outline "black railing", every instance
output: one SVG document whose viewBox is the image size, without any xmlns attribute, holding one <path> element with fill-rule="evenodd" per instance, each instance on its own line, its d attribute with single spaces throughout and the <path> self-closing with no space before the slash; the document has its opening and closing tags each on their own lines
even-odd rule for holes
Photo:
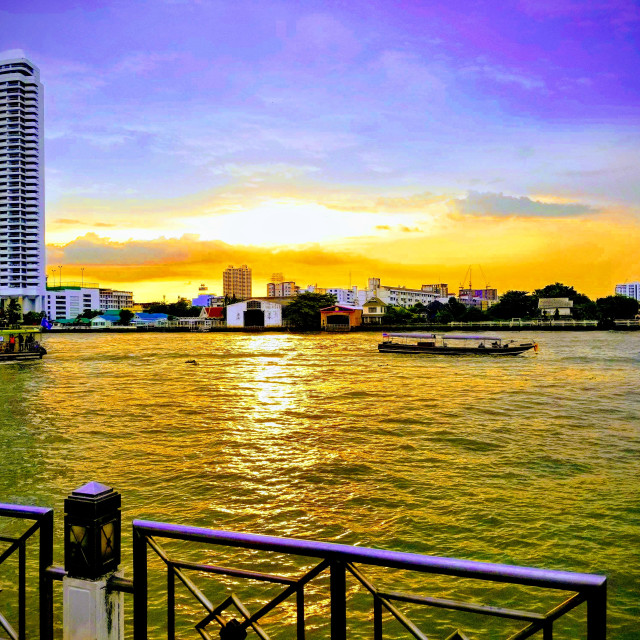
<svg viewBox="0 0 640 640">
<path fill-rule="evenodd" d="M 133 524 L 134 588 L 134 640 L 147 640 L 148 547 L 152 549 L 167 567 L 168 639 L 175 638 L 176 578 L 184 585 L 207 613 L 194 627 L 205 640 L 213 640 L 212 623 L 220 627 L 219 637 L 228 640 L 243 640 L 250 629 L 263 640 L 269 637 L 260 624 L 261 620 L 287 599 L 295 597 L 296 605 L 295 631 L 290 636 L 302 640 L 305 636 L 305 586 L 322 573 L 329 572 L 330 627 L 332 640 L 345 640 L 347 636 L 347 574 L 353 576 L 372 596 L 374 640 L 383 639 L 383 610 L 408 630 L 411 637 L 426 640 L 426 636 L 395 604 L 408 603 L 507 619 L 526 623 L 523 628 L 510 636 L 509 640 L 524 640 L 541 631 L 545 640 L 552 640 L 554 622 L 579 605 L 586 602 L 587 640 L 606 640 L 606 578 L 602 576 L 478 562 L 318 542 L 238 533 L 136 520 Z M 545 613 L 524 611 L 386 590 L 376 587 L 363 571 L 362 566 L 388 568 L 392 569 L 573 592 L 567 599 Z M 158 542 L 160 538 L 318 559 L 319 563 L 295 578 L 261 572 L 174 559 Z M 280 593 L 251 613 L 236 594 L 231 593 L 215 606 L 188 575 L 189 571 L 255 580 L 284 586 Z M 455 631 L 449 638 L 466 638 L 460 631 Z M 228 616 L 231 608 L 240 619 Z"/>
<path fill-rule="evenodd" d="M 4 547 L 0 555 L 0 565 L 17 555 L 17 631 L 6 617 L 0 612 L 0 629 L 4 630 L 12 640 L 25 640 L 27 621 L 27 555 L 26 550 L 28 541 L 39 531 L 39 553 L 37 578 L 38 582 L 39 616 L 39 640 L 53 640 L 53 601 L 51 577 L 48 571 L 53 559 L 53 509 L 5 504 L 0 504 L 0 517 L 23 521 L 33 521 L 33 524 L 17 535 L 0 535 L 0 540 Z M 35 615 L 29 615 L 29 619 L 35 619 Z"/>
</svg>

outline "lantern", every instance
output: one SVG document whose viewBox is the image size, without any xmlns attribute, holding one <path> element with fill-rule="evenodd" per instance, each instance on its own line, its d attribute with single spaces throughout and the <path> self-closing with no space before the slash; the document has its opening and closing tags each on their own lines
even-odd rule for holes
<svg viewBox="0 0 640 640">
<path fill-rule="evenodd" d="M 96 579 L 112 571 L 116 570 L 120 562 L 121 515 L 120 511 L 121 495 L 112 488 L 97 482 L 90 482 L 72 492 L 64 502 L 65 512 L 64 528 L 65 532 L 65 569 L 70 577 L 89 579 Z"/>
</svg>

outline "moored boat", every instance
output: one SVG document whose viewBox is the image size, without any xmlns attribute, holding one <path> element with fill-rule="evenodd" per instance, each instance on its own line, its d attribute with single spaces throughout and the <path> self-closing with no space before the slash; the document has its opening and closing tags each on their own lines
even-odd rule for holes
<svg viewBox="0 0 640 640">
<path fill-rule="evenodd" d="M 6 363 L 41 359 L 47 353 L 45 348 L 40 343 L 41 328 L 37 327 L 25 327 L 18 329 L 0 329 L 0 363 Z"/>
<path fill-rule="evenodd" d="M 439 335 L 428 333 L 383 333 L 383 341 L 377 345 L 380 353 L 397 353 L 447 355 L 488 355 L 495 356 L 518 355 L 531 349 L 538 351 L 538 344 L 532 341 L 524 341 L 508 340 L 495 336 L 456 334 L 445 334 Z"/>
</svg>

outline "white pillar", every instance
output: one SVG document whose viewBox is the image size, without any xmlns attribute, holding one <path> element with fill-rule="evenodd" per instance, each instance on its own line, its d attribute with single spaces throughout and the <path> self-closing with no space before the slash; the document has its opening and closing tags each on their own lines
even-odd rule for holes
<svg viewBox="0 0 640 640">
<path fill-rule="evenodd" d="M 123 592 L 107 591 L 107 582 L 110 574 L 95 580 L 89 580 L 67 577 L 63 578 L 63 640 L 124 640 L 124 596 Z M 120 571 L 115 574 L 120 576 L 124 573 Z"/>
</svg>

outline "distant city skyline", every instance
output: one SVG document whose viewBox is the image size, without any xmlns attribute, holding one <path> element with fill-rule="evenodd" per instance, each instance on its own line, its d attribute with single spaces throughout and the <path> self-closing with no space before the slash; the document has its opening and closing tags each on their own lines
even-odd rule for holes
<svg viewBox="0 0 640 640">
<path fill-rule="evenodd" d="M 431 280 L 458 286 L 469 264 L 481 264 L 492 288 L 530 290 L 560 280 L 593 297 L 609 295 L 616 284 L 639 279 L 640 213 L 637 169 L 640 165 L 638 47 L 640 8 L 630 0 L 587 3 L 518 0 L 460 8 L 435 2 L 371 3 L 238 3 L 99 0 L 90 6 L 77 0 L 37 1 L 1 7 L 0 59 L 26 57 L 40 68 L 45 98 L 46 235 L 49 265 L 64 265 L 64 279 L 97 281 L 147 299 L 191 297 L 202 280 L 221 291 L 223 269 L 229 264 L 250 264 L 255 289 L 262 291 L 275 271 L 304 285 L 318 281 L 329 287 L 362 286 L 373 273 L 389 284 L 416 287 Z"/>
</svg>

